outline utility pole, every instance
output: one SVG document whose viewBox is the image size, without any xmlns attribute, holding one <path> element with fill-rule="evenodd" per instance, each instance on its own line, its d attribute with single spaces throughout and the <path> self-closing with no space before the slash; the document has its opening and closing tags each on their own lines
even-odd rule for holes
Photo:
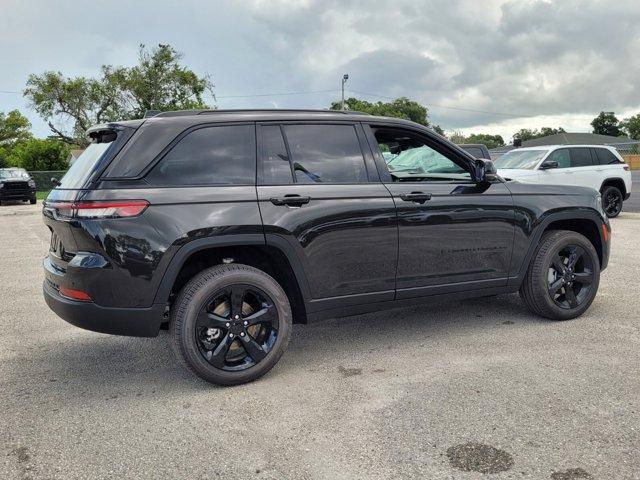
<svg viewBox="0 0 640 480">
<path fill-rule="evenodd" d="M 342 78 L 342 83 L 341 87 L 342 92 L 341 109 L 341 110 L 345 110 L 345 106 L 344 89 L 345 84 L 349 78 L 349 76 L 348 74 L 344 74 Z"/>
</svg>

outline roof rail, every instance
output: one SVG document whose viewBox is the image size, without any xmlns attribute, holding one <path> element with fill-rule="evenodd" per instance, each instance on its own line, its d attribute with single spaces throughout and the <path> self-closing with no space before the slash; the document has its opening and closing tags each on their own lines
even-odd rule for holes
<svg viewBox="0 0 640 480">
<path fill-rule="evenodd" d="M 314 113 L 337 114 L 369 115 L 367 112 L 340 110 L 306 109 L 222 109 L 218 110 L 200 109 L 195 109 L 193 110 L 167 111 L 158 113 L 153 117 L 168 117 L 194 115 L 222 114 L 227 113 Z"/>
</svg>

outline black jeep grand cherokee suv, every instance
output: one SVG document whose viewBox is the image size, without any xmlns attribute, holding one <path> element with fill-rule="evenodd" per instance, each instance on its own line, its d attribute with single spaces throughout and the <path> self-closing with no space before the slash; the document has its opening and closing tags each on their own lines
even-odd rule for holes
<svg viewBox="0 0 640 480">
<path fill-rule="evenodd" d="M 425 127 L 403 120 L 332 111 L 190 111 L 163 113 L 149 119 L 96 126 L 87 133 L 93 142 L 48 197 L 43 207 L 44 221 L 51 231 L 50 252 L 44 261 L 46 302 L 61 318 L 82 328 L 119 335 L 155 336 L 168 320 L 172 344 L 179 359 L 200 377 L 218 384 L 238 384 L 258 378 L 275 365 L 289 341 L 293 324 L 437 300 L 449 300 L 519 291 L 527 307 L 539 315 L 558 320 L 574 318 L 587 310 L 597 292 L 600 272 L 608 262 L 610 228 L 595 189 L 509 183 L 497 177 L 490 161 L 476 159 Z"/>
</svg>

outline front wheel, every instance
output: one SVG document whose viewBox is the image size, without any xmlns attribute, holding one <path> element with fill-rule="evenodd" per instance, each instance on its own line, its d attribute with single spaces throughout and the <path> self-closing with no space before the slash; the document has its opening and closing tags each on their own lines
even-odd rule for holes
<svg viewBox="0 0 640 480">
<path fill-rule="evenodd" d="M 613 218 L 618 216 L 622 210 L 623 204 L 623 196 L 621 190 L 614 186 L 606 186 L 602 192 L 602 205 L 605 212 L 608 218 Z"/>
<path fill-rule="evenodd" d="M 578 232 L 558 230 L 545 233 L 527 271 L 520 289 L 520 294 L 529 310 L 544 317 L 555 320 L 567 320 L 577 317 L 586 311 L 595 297 L 599 285 L 600 271 L 599 258 L 595 249 L 589 240 Z"/>
<path fill-rule="evenodd" d="M 30 204 L 36 204 L 37 200 L 37 198 L 35 197 L 33 197 L 29 199 Z"/>
<path fill-rule="evenodd" d="M 246 265 L 231 264 L 217 266 L 204 270 L 189 281 L 179 294 L 173 307 L 169 327 L 173 349 L 177 356 L 188 369 L 209 382 L 220 385 L 232 385 L 245 383 L 256 379 L 268 372 L 277 362 L 289 344 L 292 328 L 292 312 L 287 295 L 273 278 L 262 271 Z"/>
</svg>

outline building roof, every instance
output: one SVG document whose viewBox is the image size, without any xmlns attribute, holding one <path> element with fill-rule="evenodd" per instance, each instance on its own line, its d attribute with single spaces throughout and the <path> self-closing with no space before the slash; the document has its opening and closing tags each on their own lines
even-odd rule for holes
<svg viewBox="0 0 640 480">
<path fill-rule="evenodd" d="M 618 143 L 625 143 L 634 142 L 634 140 L 627 137 L 618 137 L 589 133 L 574 133 L 564 132 L 556 134 L 532 139 L 522 142 L 522 147 L 529 147 L 555 145 L 606 145 Z"/>
</svg>

